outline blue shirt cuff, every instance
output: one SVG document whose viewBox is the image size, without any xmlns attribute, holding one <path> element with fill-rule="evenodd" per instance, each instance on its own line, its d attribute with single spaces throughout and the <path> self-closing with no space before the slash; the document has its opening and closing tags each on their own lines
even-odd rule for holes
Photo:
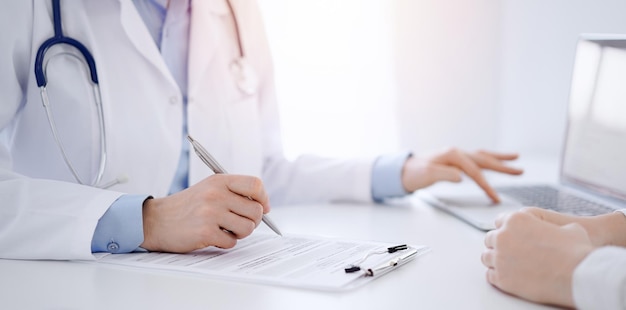
<svg viewBox="0 0 626 310">
<path fill-rule="evenodd" d="M 95 230 L 91 246 L 92 252 L 127 253 L 137 250 L 143 241 L 143 223 L 142 210 L 143 202 L 150 197 L 146 195 L 123 195 L 114 202 L 100 219 Z"/>
<path fill-rule="evenodd" d="M 402 174 L 402 170 L 407 158 L 411 156 L 411 152 L 404 152 L 400 153 L 380 156 L 374 163 L 372 174 L 372 197 L 375 202 L 382 202 L 384 199 L 403 196 L 409 194 L 403 187 L 401 178 Z"/>
</svg>

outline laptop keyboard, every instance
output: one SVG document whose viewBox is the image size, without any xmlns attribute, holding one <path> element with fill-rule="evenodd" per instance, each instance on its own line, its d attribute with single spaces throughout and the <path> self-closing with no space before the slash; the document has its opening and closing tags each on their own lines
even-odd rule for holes
<svg viewBox="0 0 626 310">
<path fill-rule="evenodd" d="M 500 193 L 505 194 L 517 200 L 527 206 L 534 206 L 570 214 L 585 216 L 603 214 L 612 212 L 615 210 L 605 205 L 599 204 L 549 186 L 513 186 L 509 187 L 499 187 L 495 189 Z"/>
</svg>

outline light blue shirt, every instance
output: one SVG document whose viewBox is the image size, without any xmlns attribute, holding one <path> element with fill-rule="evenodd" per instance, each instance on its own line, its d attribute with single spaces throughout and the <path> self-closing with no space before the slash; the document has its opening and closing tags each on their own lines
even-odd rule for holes
<svg viewBox="0 0 626 310">
<path fill-rule="evenodd" d="M 189 143 L 186 143 L 187 127 L 186 111 L 187 97 L 187 80 L 190 10 L 189 0 L 182 0 L 170 1 L 170 7 L 166 8 L 167 0 L 133 0 L 135 5 L 170 71 L 177 83 L 184 98 L 183 111 L 182 145 L 178 168 L 170 188 L 170 193 L 175 193 L 188 187 L 189 153 Z M 92 252 L 125 253 L 135 251 L 143 241 L 142 204 L 150 196 L 144 195 L 125 195 L 116 200 L 99 221 L 92 240 Z M 372 197 L 377 202 L 381 202 L 387 198 L 403 196 L 407 194 L 401 183 L 401 175 L 403 164 L 410 155 L 409 151 L 396 154 L 381 156 L 375 161 L 372 174 Z"/>
<path fill-rule="evenodd" d="M 189 144 L 186 140 L 187 130 L 186 108 L 187 102 L 187 71 L 190 13 L 189 0 L 181 1 L 182 0 L 172 1 L 166 10 L 167 0 L 133 0 L 135 5 L 155 43 L 159 49 L 167 66 L 178 85 L 183 98 L 183 127 L 181 133 L 182 144 L 178 167 L 170 188 L 170 193 L 178 192 L 188 187 L 189 154 Z M 142 210 L 143 202 L 149 197 L 145 195 L 125 195 L 116 200 L 99 221 L 92 240 L 92 252 L 126 253 L 136 250 L 143 241 L 143 225 Z"/>
</svg>

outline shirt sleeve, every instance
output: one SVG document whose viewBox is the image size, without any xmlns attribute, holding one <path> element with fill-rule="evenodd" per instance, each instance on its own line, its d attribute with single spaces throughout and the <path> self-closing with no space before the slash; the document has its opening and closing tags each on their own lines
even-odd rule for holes
<svg viewBox="0 0 626 310">
<path fill-rule="evenodd" d="M 383 199 L 403 196 L 409 194 L 403 187 L 401 179 L 402 169 L 407 159 L 412 155 L 409 151 L 395 154 L 384 155 L 377 158 L 374 164 L 372 172 L 372 197 L 374 201 L 379 203 L 385 201 Z"/>
<path fill-rule="evenodd" d="M 99 220 L 93 236 L 91 248 L 93 252 L 126 253 L 137 250 L 143 241 L 144 237 L 143 232 L 143 223 L 142 210 L 143 202 L 152 197 L 144 195 L 124 195 L 115 201 L 106 212 Z"/>
<path fill-rule="evenodd" d="M 579 309 L 626 309 L 626 249 L 620 247 L 609 246 L 598 249 L 589 254 L 577 267 L 574 272 L 572 281 L 573 287 L 573 297 L 575 305 Z"/>
</svg>

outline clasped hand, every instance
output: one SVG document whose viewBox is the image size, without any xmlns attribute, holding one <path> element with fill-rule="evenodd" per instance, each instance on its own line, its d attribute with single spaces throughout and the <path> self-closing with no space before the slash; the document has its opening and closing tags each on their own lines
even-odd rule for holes
<svg viewBox="0 0 626 310">
<path fill-rule="evenodd" d="M 626 246 L 626 218 L 621 212 L 616 212 L 597 216 L 579 217 L 533 207 L 534 208 L 524 208 L 520 211 L 501 215 L 496 221 L 496 230 L 488 232 L 484 239 L 486 248 L 481 257 L 482 262 L 487 268 L 487 281 L 505 292 L 536 302 L 571 307 L 575 306 L 572 293 L 572 284 L 574 271 L 584 258 L 596 248 L 608 245 Z"/>
</svg>

